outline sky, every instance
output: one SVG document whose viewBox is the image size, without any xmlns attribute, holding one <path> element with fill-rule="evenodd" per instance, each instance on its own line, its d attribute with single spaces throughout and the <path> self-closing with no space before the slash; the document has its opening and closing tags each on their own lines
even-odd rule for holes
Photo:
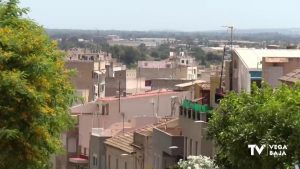
<svg viewBox="0 0 300 169">
<path fill-rule="evenodd" d="M 110 30 L 142 30 L 140 31 L 154 30 L 198 31 L 217 30 L 221 30 L 223 25 L 232 25 L 238 29 L 286 28 L 300 28 L 300 12 L 298 11 L 300 6 L 300 0 L 21 0 L 21 6 L 31 8 L 28 17 L 47 28 L 68 29 L 87 29 Z"/>
</svg>

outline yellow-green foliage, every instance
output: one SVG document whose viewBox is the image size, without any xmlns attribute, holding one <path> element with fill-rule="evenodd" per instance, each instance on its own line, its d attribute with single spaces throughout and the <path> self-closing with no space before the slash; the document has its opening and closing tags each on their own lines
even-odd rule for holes
<svg viewBox="0 0 300 169">
<path fill-rule="evenodd" d="M 57 49 L 56 43 L 50 40 L 43 28 L 32 21 L 21 16 L 28 10 L 17 8 L 18 0 L 11 0 L 7 2 L 0 2 L 0 168 L 27 169 L 35 169 L 49 168 L 49 157 L 53 154 L 61 151 L 60 134 L 72 126 L 72 121 L 69 112 L 69 107 L 72 103 L 74 99 L 74 91 L 69 81 L 70 72 L 64 68 L 63 53 Z"/>
</svg>

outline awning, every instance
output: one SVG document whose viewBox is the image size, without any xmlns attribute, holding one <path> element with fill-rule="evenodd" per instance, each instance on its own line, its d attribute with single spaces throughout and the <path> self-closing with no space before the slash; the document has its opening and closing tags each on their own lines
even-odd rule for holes
<svg viewBox="0 0 300 169">
<path fill-rule="evenodd" d="M 287 58 L 282 58 L 278 57 L 274 58 L 270 57 L 266 57 L 265 60 L 265 62 L 270 63 L 285 63 L 289 62 L 289 59 Z"/>
</svg>

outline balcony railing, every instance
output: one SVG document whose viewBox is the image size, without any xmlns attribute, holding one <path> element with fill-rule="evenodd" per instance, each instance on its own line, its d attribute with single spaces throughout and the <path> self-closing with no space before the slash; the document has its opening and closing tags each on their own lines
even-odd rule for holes
<svg viewBox="0 0 300 169">
<path fill-rule="evenodd" d="M 186 109 L 191 109 L 197 112 L 202 113 L 208 113 L 211 108 L 207 105 L 203 105 L 196 103 L 194 103 L 189 100 L 184 100 L 182 103 L 182 107 Z"/>
</svg>

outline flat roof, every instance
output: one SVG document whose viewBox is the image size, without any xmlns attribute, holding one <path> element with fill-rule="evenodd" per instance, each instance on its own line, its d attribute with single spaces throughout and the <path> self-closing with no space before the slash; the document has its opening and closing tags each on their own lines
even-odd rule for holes
<svg viewBox="0 0 300 169">
<path fill-rule="evenodd" d="M 180 92 L 178 92 L 171 90 L 162 89 L 162 90 L 158 91 L 160 90 L 151 91 L 143 93 L 133 95 L 121 96 L 121 100 L 126 99 L 130 99 L 146 97 L 155 96 L 159 94 L 159 95 L 163 95 L 179 93 Z M 108 97 L 100 98 L 96 101 L 111 101 L 118 100 L 119 98 L 115 96 L 111 96 L 113 97 Z"/>
<path fill-rule="evenodd" d="M 234 51 L 243 62 L 248 69 L 257 70 L 261 70 L 262 66 L 261 62 L 263 57 L 271 57 L 277 58 L 275 57 L 280 57 L 285 58 L 283 57 L 290 58 L 300 58 L 300 50 L 298 49 L 259 49 L 241 48 L 235 48 Z"/>
<path fill-rule="evenodd" d="M 191 86 L 195 84 L 205 83 L 209 83 L 207 81 L 201 80 L 195 80 L 195 81 L 184 83 L 178 84 L 174 86 L 179 87 L 186 87 Z"/>
</svg>

